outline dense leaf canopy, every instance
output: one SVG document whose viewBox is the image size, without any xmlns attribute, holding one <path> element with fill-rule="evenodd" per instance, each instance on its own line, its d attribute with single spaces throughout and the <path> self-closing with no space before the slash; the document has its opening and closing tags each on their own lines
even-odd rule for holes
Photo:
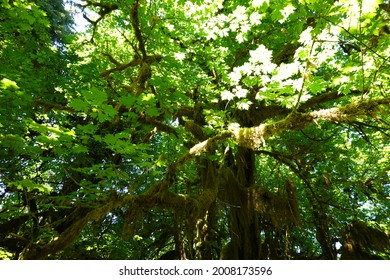
<svg viewBox="0 0 390 280">
<path fill-rule="evenodd" d="M 390 140 L 390 1 L 376 0 L 254 0 L 250 1 L 212 0 L 88 0 L 64 3 L 60 0 L 0 0 L 0 258 L 9 259 L 390 259 L 390 253 Z"/>
</svg>

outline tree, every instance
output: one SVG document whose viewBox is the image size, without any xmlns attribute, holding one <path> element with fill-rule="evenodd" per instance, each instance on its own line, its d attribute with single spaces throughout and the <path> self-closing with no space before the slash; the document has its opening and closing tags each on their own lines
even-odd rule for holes
<svg viewBox="0 0 390 280">
<path fill-rule="evenodd" d="M 26 259 L 81 258 L 112 259 L 130 258 L 137 259 L 175 258 L 182 259 L 369 259 L 390 257 L 389 222 L 389 114 L 389 5 L 388 1 L 222 1 L 129 1 L 83 1 L 74 5 L 89 23 L 89 29 L 74 36 L 67 28 L 69 20 L 57 21 L 56 5 L 48 7 L 46 2 L 4 1 L 5 15 L 9 17 L 24 15 L 19 27 L 1 18 L 3 34 L 1 60 L 11 56 L 13 65 L 3 70 L 1 102 L 9 104 L 1 115 L 1 210 L 0 223 L 3 253 L 12 258 Z M 41 37 L 33 43 L 42 45 L 41 49 L 34 45 L 14 51 L 10 44 L 31 41 L 29 36 L 36 33 Z M 34 64 L 34 58 L 41 55 L 40 68 Z M 61 71 L 53 74 L 51 62 Z"/>
</svg>

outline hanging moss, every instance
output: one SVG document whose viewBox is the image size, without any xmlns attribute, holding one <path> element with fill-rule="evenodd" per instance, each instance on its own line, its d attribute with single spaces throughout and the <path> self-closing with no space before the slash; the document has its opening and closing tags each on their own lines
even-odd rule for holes
<svg viewBox="0 0 390 280">
<path fill-rule="evenodd" d="M 368 259 L 379 258 L 373 255 L 372 251 L 378 252 L 375 255 L 379 252 L 384 254 L 390 257 L 390 235 L 364 222 L 360 221 L 354 221 L 345 228 L 343 239 L 343 250 L 341 258 L 344 259 Z"/>
<path fill-rule="evenodd" d="M 295 186 L 293 186 L 292 182 L 288 180 L 286 183 L 286 192 L 283 194 L 279 192 L 272 192 L 263 188 L 251 188 L 250 191 L 252 193 L 252 197 L 254 201 L 254 205 L 255 209 L 259 212 L 264 220 L 271 223 L 276 229 L 281 229 L 287 226 L 296 226 L 300 224 L 300 217 L 298 205 L 298 200 Z"/>
</svg>

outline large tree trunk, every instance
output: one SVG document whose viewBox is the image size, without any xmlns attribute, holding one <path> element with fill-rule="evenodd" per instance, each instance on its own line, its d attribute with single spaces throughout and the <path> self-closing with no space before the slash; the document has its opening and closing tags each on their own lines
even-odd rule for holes
<svg viewBox="0 0 390 280">
<path fill-rule="evenodd" d="M 225 250 L 223 259 L 259 259 L 259 234 L 257 214 L 253 205 L 252 193 L 248 191 L 249 187 L 253 186 L 255 174 L 255 156 L 252 150 L 239 147 L 236 156 L 235 163 L 229 167 L 229 175 L 225 175 L 224 183 L 221 190 L 226 198 L 226 202 L 230 205 L 230 215 L 229 220 L 231 241 L 228 250 Z"/>
</svg>

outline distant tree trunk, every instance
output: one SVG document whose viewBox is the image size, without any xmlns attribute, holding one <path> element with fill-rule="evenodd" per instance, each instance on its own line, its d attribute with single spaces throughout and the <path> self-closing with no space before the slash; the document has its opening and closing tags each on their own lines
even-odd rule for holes
<svg viewBox="0 0 390 280">
<path fill-rule="evenodd" d="M 213 245 L 215 241 L 215 236 L 214 232 L 216 231 L 216 220 L 215 207 L 215 203 L 213 203 L 207 212 L 204 218 L 198 220 L 197 227 L 197 239 L 198 243 L 197 250 L 197 258 L 203 260 L 209 260 L 214 259 L 215 249 Z"/>
<path fill-rule="evenodd" d="M 329 260 L 336 259 L 337 253 L 336 255 L 335 249 L 332 244 L 331 235 L 329 231 L 329 219 L 327 215 L 327 207 L 319 204 L 314 199 L 309 196 L 309 200 L 310 200 L 313 211 L 312 212 L 314 220 L 316 231 L 316 238 L 320 245 L 322 250 L 322 254 L 321 258 Z"/>
</svg>

